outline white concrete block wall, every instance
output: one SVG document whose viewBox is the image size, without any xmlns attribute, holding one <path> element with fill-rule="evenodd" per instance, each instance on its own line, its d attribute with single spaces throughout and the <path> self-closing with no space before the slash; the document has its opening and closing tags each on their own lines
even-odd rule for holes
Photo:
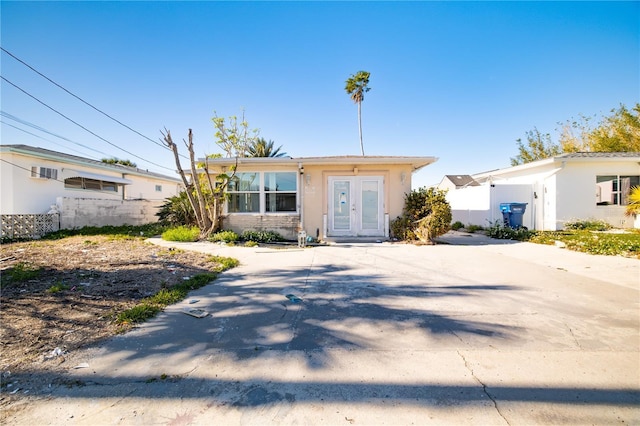
<svg viewBox="0 0 640 426">
<path fill-rule="evenodd" d="M 59 197 L 56 202 L 60 215 L 60 221 L 61 229 L 74 229 L 86 226 L 101 226 L 140 225 L 157 222 L 158 218 L 155 214 L 163 203 L 159 201 L 133 200 L 113 200 Z"/>
</svg>

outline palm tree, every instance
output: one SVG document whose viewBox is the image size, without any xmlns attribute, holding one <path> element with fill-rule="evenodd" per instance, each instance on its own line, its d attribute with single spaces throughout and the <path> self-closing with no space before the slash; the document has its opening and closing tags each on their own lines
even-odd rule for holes
<svg viewBox="0 0 640 426">
<path fill-rule="evenodd" d="M 351 75 L 349 79 L 346 82 L 345 90 L 349 94 L 351 98 L 358 106 L 358 116 L 359 132 L 361 151 L 363 156 L 365 156 L 362 136 L 361 115 L 361 104 L 364 99 L 364 93 L 370 90 L 368 86 L 369 82 L 370 73 L 366 71 L 358 71 L 355 75 Z"/>
<path fill-rule="evenodd" d="M 270 140 L 268 142 L 263 138 L 256 138 L 247 148 L 247 157 L 281 157 L 286 156 L 286 152 L 280 152 L 281 146 L 274 150 L 274 142 Z"/>
<path fill-rule="evenodd" d="M 631 216 L 635 217 L 640 214 L 640 186 L 635 186 L 631 189 L 625 213 L 627 216 Z"/>
</svg>

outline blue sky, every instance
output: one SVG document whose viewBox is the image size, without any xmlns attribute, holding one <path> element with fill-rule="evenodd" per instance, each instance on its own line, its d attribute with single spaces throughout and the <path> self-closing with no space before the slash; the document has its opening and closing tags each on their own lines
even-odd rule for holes
<svg viewBox="0 0 640 426">
<path fill-rule="evenodd" d="M 371 72 L 370 88 L 361 107 L 365 150 L 368 155 L 437 156 L 439 161 L 414 175 L 414 187 L 438 183 L 444 174 L 469 174 L 509 166 L 509 159 L 517 154 L 516 140 L 535 127 L 555 135 L 558 123 L 583 115 L 605 114 L 622 104 L 630 106 L 640 101 L 640 2 L 35 2 L 0 2 L 2 47 L 72 92 L 156 142 L 167 127 L 179 141 L 193 128 L 197 155 L 221 152 L 215 143 L 211 117 L 245 114 L 250 125 L 293 157 L 360 154 L 356 107 L 344 90 L 345 79 L 362 69 Z M 0 66 L 3 77 L 115 145 L 130 152 L 126 153 L 81 129 L 5 82 L 1 84 L 2 144 L 28 144 L 98 159 L 109 156 L 133 160 L 142 168 L 168 174 L 175 169 L 171 153 L 106 118 L 64 92 L 2 52 Z"/>
</svg>

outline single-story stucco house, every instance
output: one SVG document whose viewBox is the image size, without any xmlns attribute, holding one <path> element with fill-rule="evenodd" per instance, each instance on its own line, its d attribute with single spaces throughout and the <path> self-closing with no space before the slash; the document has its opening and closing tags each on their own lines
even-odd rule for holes
<svg viewBox="0 0 640 426">
<path fill-rule="evenodd" d="M 157 207 L 165 202 L 166 198 L 177 195 L 183 188 L 182 181 L 176 176 L 168 176 L 117 164 L 110 164 L 100 161 L 27 145 L 0 145 L 0 158 L 1 196 L 0 211 L 4 226 L 11 216 L 45 214 L 53 209 L 60 213 L 60 227 L 64 229 L 77 227 L 148 223 L 156 221 Z"/>
<path fill-rule="evenodd" d="M 609 153 L 584 152 L 580 153 L 569 153 L 512 167 L 475 174 L 471 177 L 481 185 L 449 190 L 447 197 L 452 209 L 453 220 L 468 224 L 486 226 L 498 220 L 502 221 L 501 203 L 527 203 L 522 224 L 530 229 L 545 230 L 561 230 L 567 222 L 592 219 L 605 221 L 614 227 L 623 228 L 639 227 L 639 219 L 625 216 L 625 209 L 631 188 L 640 185 L 640 152 Z"/>
<path fill-rule="evenodd" d="M 389 237 L 389 222 L 401 214 L 404 206 L 405 195 L 411 191 L 412 173 L 436 161 L 435 157 L 366 156 L 329 156 L 300 158 L 280 157 L 246 158 L 216 158 L 207 160 L 210 175 L 228 173 L 237 162 L 237 170 L 228 188 L 229 196 L 224 209 L 223 228 L 240 233 L 246 230 L 269 230 L 277 232 L 287 239 L 296 239 L 299 231 L 304 231 L 308 236 L 325 240 L 345 238 L 369 238 L 384 239 Z"/>
</svg>

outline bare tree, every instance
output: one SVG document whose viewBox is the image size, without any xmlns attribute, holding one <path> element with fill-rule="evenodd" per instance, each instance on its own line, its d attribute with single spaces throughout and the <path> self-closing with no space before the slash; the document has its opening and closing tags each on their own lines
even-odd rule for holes
<svg viewBox="0 0 640 426">
<path fill-rule="evenodd" d="M 188 151 L 191 181 L 187 177 L 179 160 L 180 155 L 177 145 L 172 139 L 170 131 L 166 130 L 162 132 L 164 144 L 173 152 L 177 169 L 186 188 L 185 192 L 193 209 L 200 232 L 200 239 L 205 239 L 221 228 L 222 214 L 226 191 L 229 181 L 235 174 L 236 166 L 232 167 L 231 175 L 224 173 L 216 175 L 213 181 L 209 172 L 206 158 L 203 163 L 196 163 L 193 144 L 193 134 L 190 128 L 188 134 L 188 141 L 183 141 Z"/>
</svg>

